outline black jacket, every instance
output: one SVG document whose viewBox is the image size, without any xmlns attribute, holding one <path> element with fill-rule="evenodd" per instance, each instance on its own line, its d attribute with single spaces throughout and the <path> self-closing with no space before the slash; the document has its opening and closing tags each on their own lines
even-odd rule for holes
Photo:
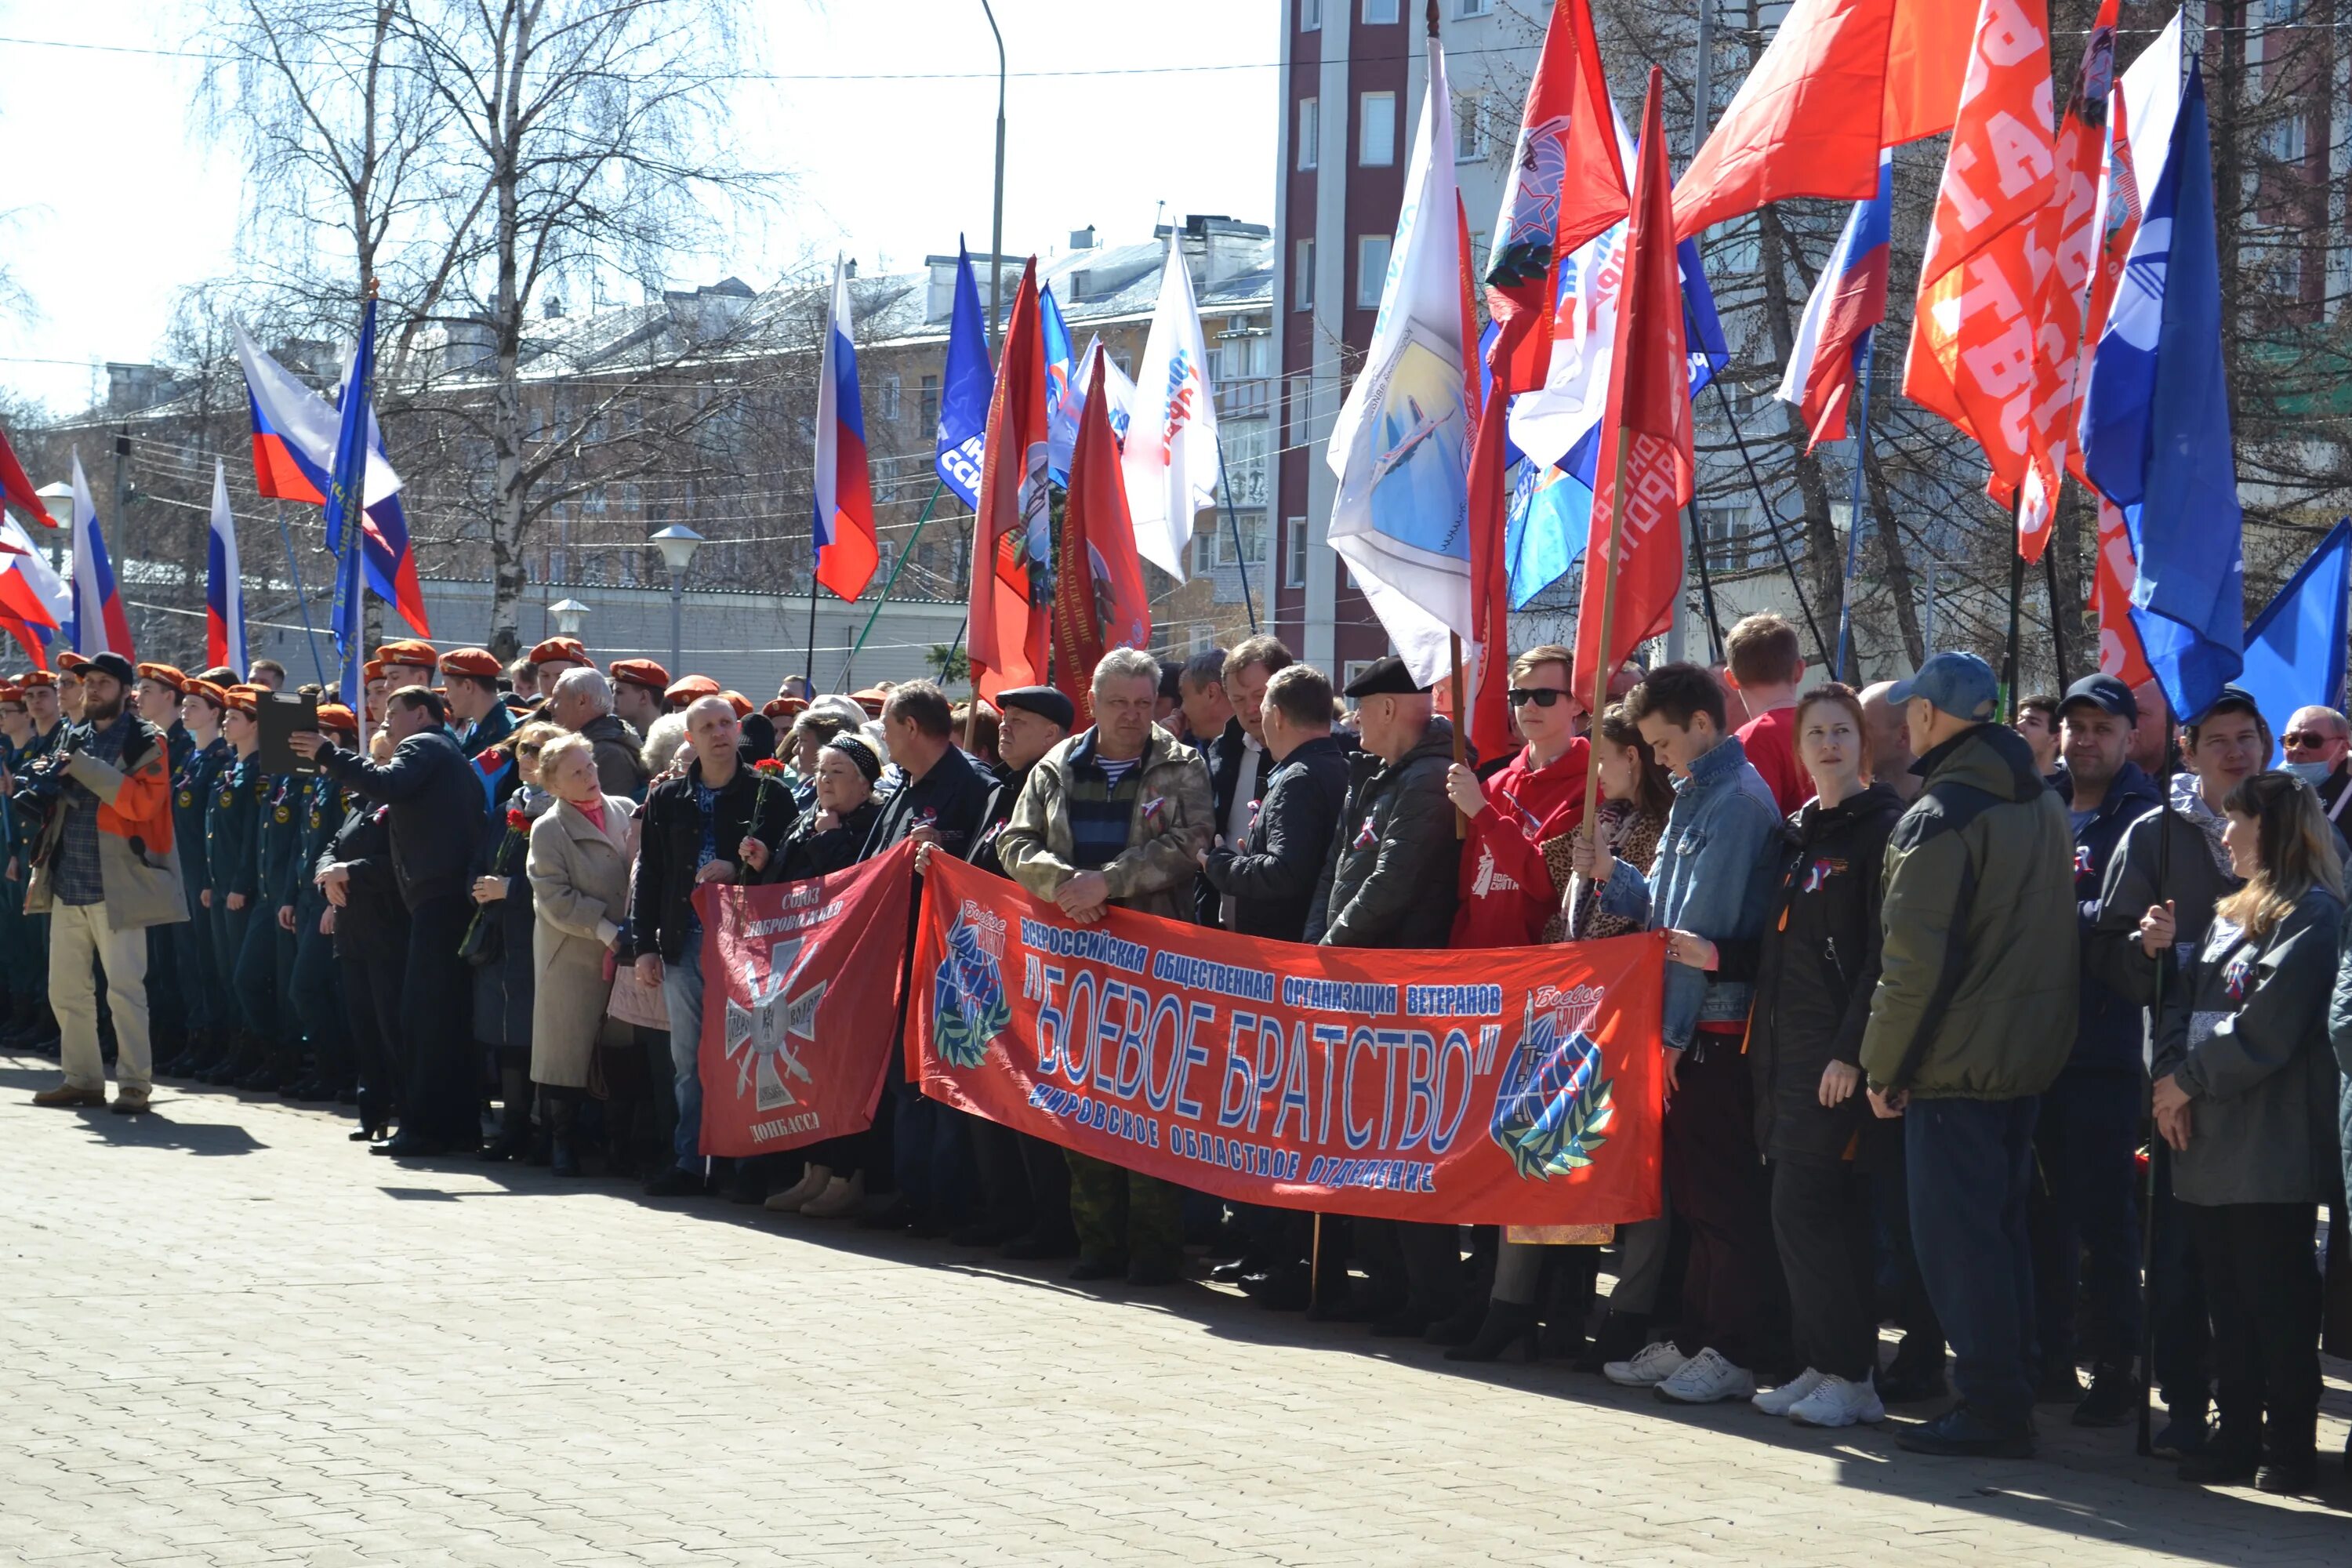
<svg viewBox="0 0 2352 1568">
<path fill-rule="evenodd" d="M 403 900 L 412 911 L 434 898 L 465 895 L 488 805 L 469 763 L 447 730 L 434 726 L 399 742 L 388 762 L 380 764 L 331 745 L 318 754 L 321 768 L 352 793 L 390 805 L 391 858 Z"/>
<path fill-rule="evenodd" d="M 1291 942 L 1303 941 L 1321 871 L 1332 847 L 1333 828 L 1349 788 L 1349 758 L 1337 741 L 1325 735 L 1301 743 L 1272 769 L 1242 849 L 1219 847 L 1209 851 L 1204 878 L 1218 895 L 1235 899 L 1234 930 L 1242 934 Z"/>
<path fill-rule="evenodd" d="M 2162 804 L 2158 786 L 2141 770 L 2128 762 L 2112 782 L 2095 815 L 2074 833 L 2077 924 L 2086 956 L 2094 951 L 2105 881 L 2133 825 Z M 2075 1040 L 2068 1066 L 2137 1077 L 2143 1066 L 2145 1032 L 2143 1005 L 2137 992 L 2117 987 L 2108 977 L 2111 967 L 2087 962 L 2079 995 Z"/>
<path fill-rule="evenodd" d="M 690 905 L 704 832 L 696 796 L 702 777 L 701 761 L 695 757 L 682 775 L 666 779 L 652 789 L 645 803 L 637 872 L 623 947 L 627 959 L 656 952 L 667 963 L 678 961 L 694 918 Z M 799 816 L 789 789 L 772 782 L 762 793 L 759 773 L 740 763 L 731 778 L 716 792 L 712 840 L 718 859 L 734 862 L 742 838 L 755 836 L 773 852 Z"/>
<path fill-rule="evenodd" d="M 1447 720 L 1433 717 L 1420 742 L 1393 765 L 1368 750 L 1349 757 L 1349 781 L 1308 916 L 1305 940 L 1329 945 L 1376 948 L 1444 948 L 1448 942 L 1458 893 L 1458 870 L 1462 847 L 1444 783 L 1452 761 L 1452 727 Z"/>
<path fill-rule="evenodd" d="M 336 915 L 336 952 L 352 955 L 366 943 L 404 941 L 409 918 L 391 868 L 390 808 L 367 799 L 346 799 L 343 819 L 312 868 L 314 875 L 338 864 L 348 869 L 347 901 Z"/>
<path fill-rule="evenodd" d="M 882 810 L 870 797 L 830 828 L 820 831 L 815 826 L 820 813 L 814 808 L 799 816 L 761 873 L 751 879 L 761 884 L 806 879 L 826 875 L 859 863 L 860 852 Z"/>
<path fill-rule="evenodd" d="M 1197 745 L 1207 765 L 1211 782 L 1216 835 L 1223 836 L 1231 818 L 1232 808 L 1247 745 L 1246 734 L 1237 717 L 1229 719 L 1223 730 L 1215 737 Z M 1221 926 L 1222 892 L 1203 876 L 1195 887 L 1199 922 L 1213 927 Z M 1273 763 L 1270 755 L 1261 751 L 1258 754 L 1257 775 L 1254 787 L 1262 799 L 1269 784 Z"/>
<path fill-rule="evenodd" d="M 998 837 L 1009 819 L 1031 771 L 1026 768 L 1014 772 L 999 765 L 993 783 L 993 787 L 979 830 L 965 857 L 971 864 L 992 874 L 1010 878 L 995 850 Z"/>
<path fill-rule="evenodd" d="M 1888 837 L 1906 805 L 1888 785 L 1874 784 L 1831 808 L 1811 801 L 1791 818 L 1787 849 L 1755 957 L 1756 984 L 1747 1053 L 1754 1080 L 1757 1145 L 1768 1159 L 1839 1160 L 1870 1116 L 1860 1087 L 1839 1108 L 1824 1109 L 1817 1098 L 1823 1071 L 1832 1060 L 1859 1068 L 1862 1041 L 1880 970 L 1883 864 Z M 1725 970 L 1736 967 L 1727 950 Z"/>
<path fill-rule="evenodd" d="M 983 826 L 997 783 L 993 775 L 977 766 L 961 751 L 951 746 L 920 779 L 902 785 L 882 807 L 857 860 L 871 859 L 896 846 L 918 826 L 928 825 L 935 830 L 942 851 L 960 858 L 966 857 Z"/>
</svg>

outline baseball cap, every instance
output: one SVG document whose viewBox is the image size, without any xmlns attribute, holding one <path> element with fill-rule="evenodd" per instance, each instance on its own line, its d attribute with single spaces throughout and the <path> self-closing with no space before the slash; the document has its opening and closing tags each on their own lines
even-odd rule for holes
<svg viewBox="0 0 2352 1568">
<path fill-rule="evenodd" d="M 1991 721 L 1998 700 L 1999 684 L 1990 665 L 1979 656 L 1964 652 L 1943 652 L 1930 657 L 1909 679 L 1896 682 L 1888 694 L 1889 701 L 1899 704 L 1916 697 L 1927 700 L 1937 710 L 1957 718 L 1979 722 Z"/>
<path fill-rule="evenodd" d="M 2076 703 L 2089 703 L 2105 712 L 2136 724 L 2139 716 L 2137 702 L 2129 687 L 2114 674 L 2095 673 L 2077 681 L 2068 688 L 2059 706 L 2061 717 Z"/>
</svg>

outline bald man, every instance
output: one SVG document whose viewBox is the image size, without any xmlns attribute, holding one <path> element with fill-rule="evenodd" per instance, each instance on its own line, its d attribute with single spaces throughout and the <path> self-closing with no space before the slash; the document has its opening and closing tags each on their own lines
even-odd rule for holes
<svg viewBox="0 0 2352 1568">
<path fill-rule="evenodd" d="M 1916 798 L 1924 782 L 1910 771 L 1915 760 L 1903 707 L 1889 700 L 1894 682 L 1876 682 L 1860 692 L 1871 755 L 1871 775 L 1874 782 L 1885 784 L 1906 802 Z"/>
</svg>

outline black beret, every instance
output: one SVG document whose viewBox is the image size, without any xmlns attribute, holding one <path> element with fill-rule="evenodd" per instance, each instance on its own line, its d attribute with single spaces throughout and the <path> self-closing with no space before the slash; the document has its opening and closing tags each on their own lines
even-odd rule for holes
<svg viewBox="0 0 2352 1568">
<path fill-rule="evenodd" d="M 1347 684 L 1343 693 L 1351 700 L 1378 695 L 1407 695 L 1427 693 L 1432 688 L 1415 682 L 1401 658 L 1391 654 L 1377 660 L 1354 680 Z"/>
<path fill-rule="evenodd" d="M 1055 688 L 1039 685 L 1005 689 L 997 694 L 995 700 L 1000 709 L 1019 708 L 1047 719 L 1067 731 L 1075 725 L 1076 709 L 1070 698 Z"/>
</svg>

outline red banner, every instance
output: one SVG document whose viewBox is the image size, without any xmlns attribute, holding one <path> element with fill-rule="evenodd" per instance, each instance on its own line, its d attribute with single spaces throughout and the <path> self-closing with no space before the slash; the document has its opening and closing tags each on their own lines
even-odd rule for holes
<svg viewBox="0 0 2352 1568">
<path fill-rule="evenodd" d="M 934 858 L 918 931 L 908 1024 L 926 1094 L 1081 1152 L 1234 1201 L 1419 1221 L 1525 1225 L 1630 1223 L 1659 1213 L 1663 936 L 1480 952 L 1353 950 L 1265 942 L 1119 910 L 1083 928 L 1005 879 Z"/>
<path fill-rule="evenodd" d="M 914 847 L 906 844 L 871 861 L 824 878 L 761 886 L 705 885 L 693 897 L 706 935 L 701 962 L 704 998 L 698 1066 L 703 1090 L 700 1149 L 705 1155 L 746 1156 L 777 1152 L 868 1129 L 883 1086 L 896 1022 L 897 980 L 905 952 Z"/>
</svg>

